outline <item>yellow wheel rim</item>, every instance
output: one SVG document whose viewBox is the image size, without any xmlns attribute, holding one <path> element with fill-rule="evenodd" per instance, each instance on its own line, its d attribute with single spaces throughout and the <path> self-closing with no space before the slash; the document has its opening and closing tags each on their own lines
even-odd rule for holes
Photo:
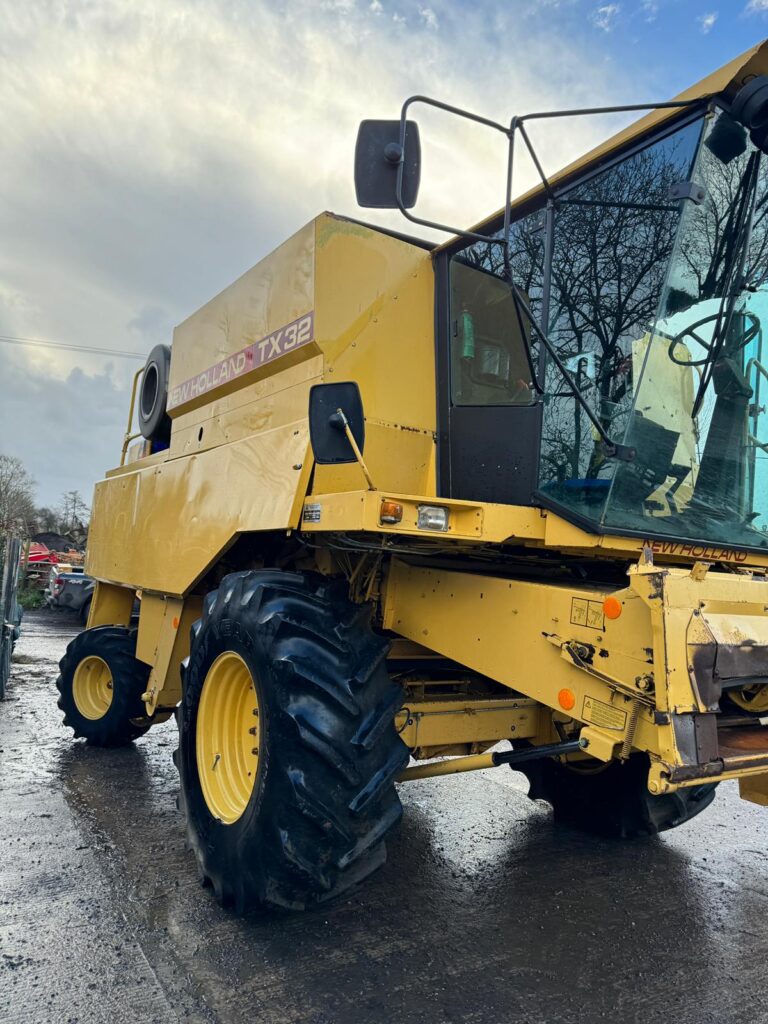
<svg viewBox="0 0 768 1024">
<path fill-rule="evenodd" d="M 88 720 L 97 720 L 103 717 L 111 706 L 113 694 L 113 679 L 108 665 L 102 658 L 95 656 L 88 656 L 81 661 L 75 670 L 73 681 L 73 698 L 78 711 Z"/>
<path fill-rule="evenodd" d="M 248 667 L 239 655 L 230 651 L 219 655 L 208 670 L 203 686 L 198 709 L 196 732 L 196 753 L 198 772 L 205 801 L 211 814 L 225 824 L 233 824 L 241 817 L 249 802 L 257 776 L 261 735 L 261 725 L 256 687 Z"/>
<path fill-rule="evenodd" d="M 762 684 L 757 684 L 729 691 L 729 696 L 732 701 L 743 709 L 755 713 L 765 713 L 768 709 L 768 685 Z"/>
</svg>

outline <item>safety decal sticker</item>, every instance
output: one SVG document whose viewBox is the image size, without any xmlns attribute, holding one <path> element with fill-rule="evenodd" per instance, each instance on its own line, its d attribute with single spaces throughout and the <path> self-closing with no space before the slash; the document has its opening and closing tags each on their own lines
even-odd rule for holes
<svg viewBox="0 0 768 1024">
<path fill-rule="evenodd" d="M 609 704 L 586 695 L 583 700 L 582 719 L 591 724 L 604 729 L 623 731 L 626 724 L 627 716 L 626 712 Z"/>
<path fill-rule="evenodd" d="M 584 626 L 598 630 L 604 630 L 604 615 L 602 601 L 592 601 L 587 599 L 572 597 L 570 622 L 575 625 Z"/>
<path fill-rule="evenodd" d="M 309 503 L 304 506 L 303 513 L 303 521 L 309 523 L 319 523 L 321 519 L 321 504 L 317 503 Z"/>
<path fill-rule="evenodd" d="M 307 314 L 219 362 L 196 376 L 173 388 L 169 396 L 168 408 L 172 409 L 268 363 L 312 341 L 314 337 L 314 311 Z"/>
</svg>

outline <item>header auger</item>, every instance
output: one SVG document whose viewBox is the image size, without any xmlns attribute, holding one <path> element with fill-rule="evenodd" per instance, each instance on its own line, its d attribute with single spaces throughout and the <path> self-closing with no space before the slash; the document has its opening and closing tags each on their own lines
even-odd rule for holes
<svg viewBox="0 0 768 1024">
<path fill-rule="evenodd" d="M 202 875 L 225 904 L 303 909 L 336 897 L 365 878 L 384 861 L 386 837 L 401 815 L 397 786 L 411 779 L 509 763 L 529 776 L 531 797 L 550 801 L 557 819 L 598 834 L 629 838 L 676 827 L 708 807 L 721 780 L 738 779 L 743 797 L 768 806 L 768 354 L 762 349 L 768 308 L 768 47 L 764 43 L 670 102 L 650 106 L 642 119 L 552 178 L 545 177 L 522 115 L 505 126 L 479 119 L 511 143 L 506 199 L 502 211 L 441 246 L 326 212 L 319 216 L 175 329 L 172 348 L 157 347 L 135 385 L 122 460 L 96 487 L 87 569 L 98 580 L 87 629 L 69 647 L 58 684 L 68 725 L 93 745 L 128 742 L 177 713 L 182 807 Z M 408 116 L 416 97 L 396 122 L 364 122 L 355 159 L 358 196 L 367 206 L 398 206 L 411 218 L 418 190 L 418 131 Z M 520 199 L 512 196 L 514 140 L 536 160 L 542 184 Z M 131 433 L 136 403 L 141 437 Z"/>
</svg>

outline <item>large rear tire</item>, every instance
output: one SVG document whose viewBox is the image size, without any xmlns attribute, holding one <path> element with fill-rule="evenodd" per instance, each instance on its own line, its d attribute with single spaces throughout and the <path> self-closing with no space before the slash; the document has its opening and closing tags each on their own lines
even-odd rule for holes
<svg viewBox="0 0 768 1024">
<path fill-rule="evenodd" d="M 384 664 L 389 643 L 370 629 L 370 608 L 351 603 L 344 588 L 319 576 L 277 571 L 232 573 L 205 601 L 202 617 L 193 627 L 190 656 L 185 666 L 177 762 L 189 838 L 204 883 L 212 884 L 218 901 L 243 913 L 256 906 L 298 910 L 321 904 L 347 891 L 384 864 L 386 837 L 403 813 L 393 780 L 408 760 L 408 750 L 395 732 L 394 717 L 402 701 L 401 688 L 391 681 Z"/>
<path fill-rule="evenodd" d="M 80 633 L 71 641 L 60 663 L 60 673 L 56 685 L 60 693 L 58 706 L 64 713 L 64 724 L 73 729 L 75 738 L 85 738 L 88 744 L 107 747 L 127 744 L 144 734 L 150 726 L 136 724 L 146 713 L 141 697 L 146 688 L 151 667 L 135 658 L 135 631 L 116 626 L 100 626 Z"/>
<path fill-rule="evenodd" d="M 518 767 L 530 780 L 530 799 L 542 799 L 552 805 L 556 821 L 590 834 L 619 839 L 629 839 L 653 835 L 683 824 L 705 810 L 714 799 L 716 784 L 705 784 L 681 789 L 673 793 L 656 796 L 650 793 L 647 787 L 649 760 L 646 754 L 633 753 L 626 762 L 615 761 L 605 764 L 594 761 L 573 762 L 569 764 L 550 758 L 524 763 Z"/>
</svg>

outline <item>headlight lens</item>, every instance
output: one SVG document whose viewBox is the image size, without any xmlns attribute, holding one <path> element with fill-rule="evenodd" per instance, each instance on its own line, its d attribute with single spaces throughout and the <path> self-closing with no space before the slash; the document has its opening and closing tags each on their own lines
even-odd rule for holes
<svg viewBox="0 0 768 1024">
<path fill-rule="evenodd" d="M 430 505 L 419 505 L 417 509 L 417 525 L 418 529 L 442 532 L 447 532 L 449 523 L 449 514 L 448 509 L 443 507 Z"/>
</svg>

